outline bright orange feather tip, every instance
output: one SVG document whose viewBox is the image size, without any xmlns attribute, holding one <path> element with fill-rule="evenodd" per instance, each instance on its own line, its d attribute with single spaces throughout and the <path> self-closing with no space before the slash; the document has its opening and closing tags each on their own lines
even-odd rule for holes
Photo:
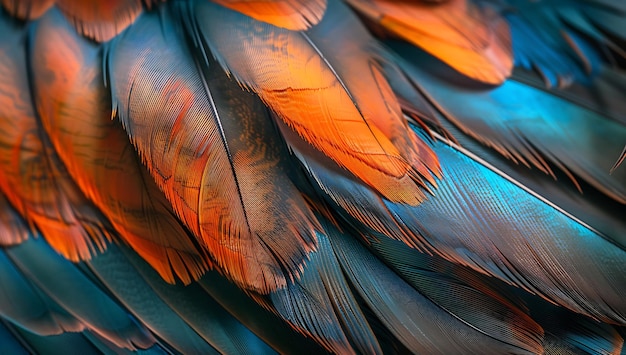
<svg viewBox="0 0 626 355">
<path fill-rule="evenodd" d="M 78 35 L 57 11 L 50 11 L 38 23 L 34 34 L 32 70 L 35 90 L 34 95 L 42 123 L 59 155 L 74 180 L 85 194 L 111 222 L 121 239 L 127 243 L 155 269 L 168 282 L 175 283 L 175 276 L 186 284 L 200 277 L 209 267 L 208 256 L 192 242 L 191 237 L 177 220 L 169 204 L 148 173 L 138 160 L 133 148 L 119 123 L 111 119 L 110 93 L 104 85 L 99 47 Z"/>
<path fill-rule="evenodd" d="M 212 0 L 216 3 L 234 10 L 258 20 L 280 27 L 291 30 L 305 30 L 318 23 L 322 18 L 326 9 L 327 4 L 327 0 L 227 0 Z"/>
<path fill-rule="evenodd" d="M 501 84 L 512 74 L 513 58 L 510 30 L 505 20 L 488 7 L 481 8 L 466 0 L 451 0 L 435 4 L 419 1 L 347 0 L 355 9 L 387 30 L 423 49 L 443 61 L 456 70 L 473 79 L 489 84 Z"/>
<path fill-rule="evenodd" d="M 290 31 L 259 22 L 247 21 L 235 12 L 222 10 L 208 3 L 198 2 L 195 11 L 196 16 L 206 20 L 198 21 L 199 27 L 220 63 L 243 85 L 254 91 L 285 123 L 305 140 L 391 201 L 416 205 L 426 198 L 422 188 L 426 186 L 424 179 L 434 182 L 430 174 L 439 169 L 432 151 L 408 133 L 407 125 L 402 117 L 398 102 L 376 65 L 364 31 L 354 34 L 342 34 L 342 27 L 349 15 L 346 9 L 338 19 L 335 9 L 329 8 L 323 21 L 311 30 L 319 35 Z M 350 24 L 361 28 L 355 18 Z M 361 43 L 362 47 L 351 45 L 354 40 Z M 338 35 L 343 37 L 331 43 Z M 339 8 L 343 5 L 332 3 Z M 326 37 L 329 41 L 319 39 Z"/>
</svg>

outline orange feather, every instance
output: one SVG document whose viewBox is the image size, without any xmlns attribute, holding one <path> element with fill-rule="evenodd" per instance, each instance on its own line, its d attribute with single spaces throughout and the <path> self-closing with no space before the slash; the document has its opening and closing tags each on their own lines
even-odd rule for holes
<svg viewBox="0 0 626 355">
<path fill-rule="evenodd" d="M 351 72 L 350 78 L 353 82 L 343 80 L 337 71 L 347 69 L 333 63 L 340 62 L 347 51 L 321 51 L 319 44 L 314 42 L 308 34 L 289 31 L 258 22 L 244 21 L 235 12 L 221 11 L 215 6 L 208 3 L 197 3 L 196 16 L 211 19 L 200 24 L 200 29 L 207 39 L 207 43 L 220 62 L 239 82 L 255 91 L 268 106 L 274 110 L 285 123 L 311 144 L 391 201 L 418 204 L 425 197 L 419 186 L 424 186 L 420 174 L 429 175 L 428 170 L 438 170 L 436 164 L 423 168 L 415 150 L 416 145 L 404 130 L 406 125 L 401 116 L 397 100 L 376 68 L 372 64 L 366 48 L 353 48 L 358 50 L 348 63 L 368 70 Z M 312 30 L 329 26 L 340 26 L 342 20 L 325 20 Z M 429 156 L 424 160 L 432 162 L 435 155 L 423 144 L 420 155 Z M 370 87 L 357 85 L 368 80 L 355 80 L 360 76 L 369 77 Z M 410 143 L 407 148 L 401 144 Z"/>
<path fill-rule="evenodd" d="M 121 238 L 132 247 L 157 270 L 166 281 L 174 283 L 174 274 L 186 284 L 199 277 L 209 268 L 209 260 L 205 253 L 194 244 L 182 225 L 176 219 L 173 210 L 146 170 L 137 159 L 133 148 L 119 123 L 111 119 L 110 94 L 104 86 L 101 69 L 101 57 L 97 46 L 78 36 L 57 12 L 47 14 L 40 22 L 34 37 L 33 73 L 35 84 L 35 98 L 42 122 L 61 158 L 65 163 L 71 175 L 85 194 L 109 219 Z"/>
<path fill-rule="evenodd" d="M 23 37 L 12 34 L 14 41 L 3 41 L 0 50 L 0 115 L 0 124 L 3 128 L 0 132 L 0 187 L 9 201 L 31 226 L 36 226 L 52 247 L 69 259 L 75 261 L 89 258 L 95 250 L 104 250 L 105 240 L 110 238 L 101 216 L 84 197 L 71 180 L 49 143 L 45 135 L 38 126 L 28 89 L 25 52 L 22 45 Z"/>
<path fill-rule="evenodd" d="M 346 0 L 357 10 L 392 33 L 420 47 L 443 61 L 459 72 L 471 78 L 490 84 L 500 84 L 510 76 L 513 68 L 513 58 L 510 33 L 508 25 L 502 18 L 489 8 L 481 8 L 465 0 L 452 0 L 435 4 L 418 1 L 358 0 Z"/>
<path fill-rule="evenodd" d="M 29 231 L 23 221 L 10 205 L 5 196 L 0 192 L 0 246 L 4 247 L 19 244 L 27 239 L 29 235 Z"/>
<path fill-rule="evenodd" d="M 318 23 L 323 16 L 326 8 L 326 0 L 214 0 L 214 2 L 251 17 L 257 20 L 269 23 L 276 26 L 292 30 L 305 30 Z"/>
<path fill-rule="evenodd" d="M 115 104 L 125 128 L 159 186 L 163 190 L 179 216 L 207 249 L 223 273 L 244 288 L 264 293 L 286 286 L 287 280 L 299 276 L 309 252 L 315 249 L 317 222 L 305 201 L 288 177 L 289 165 L 284 162 L 286 152 L 281 152 L 277 136 L 267 137 L 273 134 L 266 107 L 253 94 L 243 91 L 216 65 L 211 65 L 206 73 L 198 70 L 183 42 L 174 32 L 159 31 L 159 17 L 143 17 L 111 51 L 112 84 Z M 172 26 L 165 18 L 163 26 Z"/>
</svg>

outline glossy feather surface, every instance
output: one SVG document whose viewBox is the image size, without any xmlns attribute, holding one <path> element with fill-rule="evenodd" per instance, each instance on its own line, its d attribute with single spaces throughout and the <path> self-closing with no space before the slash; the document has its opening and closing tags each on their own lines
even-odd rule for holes
<svg viewBox="0 0 626 355">
<path fill-rule="evenodd" d="M 355 354 L 622 354 L 626 325 L 626 213 L 623 157 L 626 139 L 625 7 L 617 0 L 331 0 L 21 1 L 1 0 L 0 19 L 0 353 L 231 354 Z"/>
</svg>

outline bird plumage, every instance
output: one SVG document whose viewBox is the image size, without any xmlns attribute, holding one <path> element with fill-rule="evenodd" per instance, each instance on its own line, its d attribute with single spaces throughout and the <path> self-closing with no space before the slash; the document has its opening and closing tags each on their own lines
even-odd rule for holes
<svg viewBox="0 0 626 355">
<path fill-rule="evenodd" d="M 626 139 L 625 8 L 619 1 L 603 0 L 509 0 L 385 1 L 381 0 L 277 1 L 190 0 L 186 1 L 3 1 L 0 18 L 0 350 L 12 353 L 114 352 L 185 353 L 513 353 L 621 353 L 626 329 L 625 169 L 620 164 Z"/>
</svg>

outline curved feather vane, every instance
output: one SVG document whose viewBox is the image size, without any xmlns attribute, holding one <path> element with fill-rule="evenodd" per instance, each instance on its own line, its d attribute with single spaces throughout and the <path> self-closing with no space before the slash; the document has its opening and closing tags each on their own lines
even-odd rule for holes
<svg viewBox="0 0 626 355">
<path fill-rule="evenodd" d="M 29 237 L 29 232 L 26 224 L 15 210 L 12 208 L 4 195 L 0 193 L 0 246 L 8 246 L 21 243 Z"/>
<path fill-rule="evenodd" d="M 84 325 L 74 317 L 69 315 L 58 305 L 48 297 L 22 273 L 7 256 L 5 252 L 0 250 L 0 282 L 3 286 L 0 292 L 0 315 L 23 328 L 38 335 L 56 335 L 65 332 L 75 332 L 84 330 Z"/>
<path fill-rule="evenodd" d="M 148 333 L 144 327 L 140 325 L 121 307 L 93 282 L 84 275 L 72 264 L 55 253 L 40 237 L 39 239 L 30 239 L 17 246 L 4 250 L 13 264 L 36 286 L 71 315 L 104 338 L 120 347 L 130 349 L 150 347 L 155 341 L 152 334 Z"/>
<path fill-rule="evenodd" d="M 437 191 L 438 197 L 415 207 L 387 203 L 388 208 L 410 230 L 420 233 L 432 247 L 433 251 L 454 262 L 469 266 L 475 270 L 495 276 L 578 312 L 586 314 L 606 322 L 624 323 L 626 319 L 626 306 L 621 295 L 622 286 L 626 284 L 625 262 L 626 251 L 606 240 L 594 231 L 548 204 L 469 158 L 439 142 L 435 149 L 442 162 L 445 175 Z M 490 190 L 480 189 L 485 185 L 491 186 Z"/>
<path fill-rule="evenodd" d="M 66 15 L 77 31 L 85 36 L 100 42 L 108 41 L 129 26 L 143 10 L 143 2 L 149 7 L 160 0 L 112 0 L 102 1 L 62 0 L 2 0 L 2 5 L 13 15 L 23 19 L 35 19 L 43 15 L 47 10 L 55 5 Z"/>
<path fill-rule="evenodd" d="M 615 171 L 613 175 L 608 174 L 626 143 L 626 125 L 567 100 L 561 99 L 550 93 L 512 80 L 495 89 L 474 88 L 452 83 L 424 70 L 417 66 L 403 66 L 405 70 L 414 82 L 442 112 L 445 117 L 456 125 L 464 132 L 493 148 L 513 161 L 533 166 L 550 175 L 554 166 L 564 171 L 573 178 L 572 174 L 583 179 L 607 195 L 622 203 L 626 203 L 626 171 Z M 410 51 L 402 46 L 403 57 L 427 59 L 417 51 Z M 626 97 L 622 91 L 621 98 Z"/>
<path fill-rule="evenodd" d="M 510 32 L 506 21 L 490 7 L 477 5 L 473 0 L 451 0 L 436 4 L 427 3 L 420 0 L 406 1 L 364 0 L 348 0 L 347 2 L 364 15 L 388 31 L 427 51 L 466 76 L 490 84 L 501 84 L 510 76 L 513 66 Z"/>
<path fill-rule="evenodd" d="M 429 265 L 424 264 L 423 289 L 415 289 L 410 286 L 354 239 L 328 227 L 333 236 L 330 240 L 335 249 L 343 270 L 355 289 L 373 311 L 388 328 L 412 353 L 502 353 L 523 354 L 540 352 L 541 348 L 537 341 L 541 334 L 540 328 L 520 311 L 513 307 L 507 308 L 503 302 L 492 300 L 486 304 L 477 303 L 474 323 L 462 312 L 455 314 L 458 309 L 451 310 L 445 308 L 445 297 L 439 292 L 452 292 L 456 297 L 453 302 L 462 303 L 466 300 L 476 301 L 481 296 L 479 291 L 457 285 L 444 279 L 437 287 L 428 286 L 429 281 L 437 283 L 438 277 L 429 278 L 428 273 Z M 507 319 L 515 318 L 517 328 L 504 329 L 491 326 L 489 321 L 483 322 L 481 327 L 481 317 L 493 317 L 496 314 Z"/>
<path fill-rule="evenodd" d="M 94 251 L 103 249 L 105 241 L 111 237 L 106 229 L 108 224 L 85 198 L 68 175 L 52 148 L 43 131 L 39 126 L 33 110 L 28 84 L 24 46 L 24 31 L 0 14 L 0 31 L 6 37 L 0 46 L 0 124 L 3 128 L 0 132 L 0 188 L 7 198 L 20 214 L 25 216 L 28 223 L 39 228 L 46 239 L 56 250 L 73 261 L 89 258 Z"/>
<path fill-rule="evenodd" d="M 506 4 L 513 10 L 505 14 L 511 28 L 513 48 L 515 55 L 516 65 L 537 71 L 543 78 L 546 85 L 567 85 L 573 80 L 586 80 L 586 73 L 598 70 L 601 62 L 615 63 L 615 56 L 626 58 L 626 49 L 624 45 L 626 38 L 623 23 L 626 19 L 626 8 L 622 1 L 602 0 L 554 0 L 537 2 L 522 0 L 506 0 Z"/>
<path fill-rule="evenodd" d="M 167 200 L 137 158 L 127 137 L 120 125 L 111 119 L 110 95 L 102 83 L 100 48 L 79 37 L 69 26 L 58 12 L 50 11 L 38 24 L 33 36 L 33 69 L 35 97 L 42 123 L 69 172 L 88 198 L 107 216 L 122 239 L 134 248 L 169 282 L 174 282 L 174 274 L 186 284 L 199 277 L 207 269 L 210 262 L 202 249 L 192 242 L 191 237 L 177 219 Z M 86 155 L 85 147 L 90 147 Z"/>
<path fill-rule="evenodd" d="M 425 198 L 419 187 L 431 179 L 429 171 L 438 172 L 436 160 L 424 145 L 424 151 L 416 151 L 414 147 L 400 147 L 395 137 L 388 134 L 399 132 L 406 124 L 402 125 L 402 118 L 397 116 L 381 128 L 381 120 L 375 116 L 377 112 L 387 111 L 386 118 L 399 114 L 396 100 L 371 59 L 367 49 L 357 44 L 368 41 L 359 37 L 350 40 L 356 40 L 354 61 L 367 61 L 361 65 L 371 68 L 366 72 L 357 75 L 372 76 L 368 81 L 383 87 L 361 87 L 343 79 L 339 73 L 350 69 L 347 65 L 340 67 L 333 66 L 347 53 L 334 45 L 334 51 L 323 52 L 323 43 L 317 43 L 313 35 L 288 31 L 265 24 L 249 21 L 237 13 L 221 9 L 208 3 L 198 2 L 194 10 L 200 32 L 212 53 L 224 68 L 230 72 L 240 83 L 256 92 L 271 109 L 302 137 L 384 196 L 394 201 L 416 204 Z M 342 24 L 329 16 L 316 27 L 314 31 L 335 31 Z M 366 108 L 363 101 L 366 97 L 370 101 Z M 368 112 L 372 107 L 376 107 L 376 112 Z M 331 8 L 327 12 L 331 15 L 335 11 Z M 367 91 L 362 95 L 358 90 Z M 407 142 L 402 137 L 398 141 Z"/>
<path fill-rule="evenodd" d="M 242 13 L 258 20 L 269 23 L 276 26 L 292 30 L 305 30 L 317 24 L 323 17 L 326 7 L 326 0 L 265 0 L 261 1 L 257 0 L 215 0 L 214 2 L 221 5 Z"/>
<path fill-rule="evenodd" d="M 143 0 L 0 0 L 0 307 L 0 353 L 176 354 L 185 353 L 561 354 L 565 353 L 620 354 L 626 333 L 626 171 L 619 164 L 626 142 L 625 6 L 618 0 L 544 0 L 537 4 L 524 0 L 181 0 L 169 1 Z M 389 35 L 401 41 L 379 41 Z"/>
<path fill-rule="evenodd" d="M 288 169 L 277 145 L 267 138 L 272 136 L 265 107 L 250 94 L 242 91 L 219 70 L 210 66 L 206 76 L 199 70 L 168 17 L 167 12 L 162 12 L 161 23 L 156 15 L 145 16 L 110 49 L 114 108 L 155 179 L 187 226 L 199 237 L 223 271 L 242 286 L 265 293 L 285 285 L 286 280 L 300 273 L 307 254 L 315 248 L 315 220 L 303 199 L 287 178 Z"/>
</svg>

